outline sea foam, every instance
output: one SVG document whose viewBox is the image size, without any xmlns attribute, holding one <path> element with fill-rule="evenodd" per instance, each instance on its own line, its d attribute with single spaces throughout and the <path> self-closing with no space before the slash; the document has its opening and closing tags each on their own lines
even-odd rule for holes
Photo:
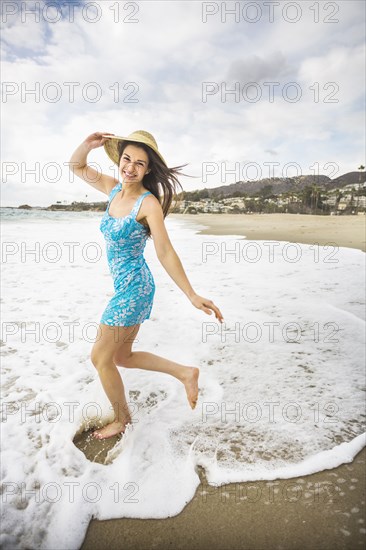
<svg viewBox="0 0 366 550">
<path fill-rule="evenodd" d="M 3 548 L 75 549 L 81 546 L 90 518 L 162 518 L 177 515 L 193 497 L 199 483 L 198 467 L 202 467 L 210 484 L 302 476 L 351 461 L 365 444 L 364 409 L 364 253 L 358 250 L 269 241 L 248 241 L 236 235 L 226 236 L 199 235 L 196 228 L 177 218 L 165 220 L 169 234 L 195 292 L 214 301 L 224 315 L 224 324 L 192 306 L 159 263 L 151 239 L 144 253 L 157 285 L 151 318 L 142 324 L 132 350 L 152 352 L 185 365 L 200 367 L 200 391 L 197 409 L 190 410 L 182 383 L 166 374 L 120 368 L 128 400 L 133 411 L 133 425 L 109 454 L 106 465 L 89 461 L 73 442 L 73 437 L 97 417 L 106 422 L 111 416 L 111 409 L 89 356 L 97 332 L 98 320 L 114 290 L 98 225 L 102 214 L 81 215 L 57 212 L 55 216 L 16 218 L 3 222 L 2 426 Z"/>
</svg>

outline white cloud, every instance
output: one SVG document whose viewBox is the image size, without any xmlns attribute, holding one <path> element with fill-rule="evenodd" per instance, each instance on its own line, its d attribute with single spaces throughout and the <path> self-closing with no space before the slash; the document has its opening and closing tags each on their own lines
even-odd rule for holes
<svg viewBox="0 0 366 550">
<path fill-rule="evenodd" d="M 82 18 L 80 8 L 75 10 L 75 22 L 70 22 L 67 17 L 53 25 L 43 21 L 39 24 L 14 18 L 5 29 L 6 44 L 3 48 L 3 81 L 31 89 L 39 82 L 41 93 L 38 103 L 31 94 L 22 103 L 20 92 L 8 97 L 3 104 L 3 161 L 24 163 L 28 166 L 56 162 L 62 167 L 84 137 L 97 130 L 126 135 L 136 129 L 146 129 L 155 135 L 162 153 L 171 166 L 189 162 L 188 173 L 200 174 L 202 162 L 241 161 L 269 162 L 275 160 L 282 164 L 295 160 L 305 169 L 316 161 L 337 157 L 342 172 L 354 169 L 355 159 L 362 156 L 364 141 L 359 102 L 364 90 L 364 51 L 361 32 L 363 5 L 359 2 L 348 2 L 346 11 L 342 1 L 338 24 L 314 23 L 309 8 L 298 23 L 291 24 L 278 17 L 272 24 L 263 19 L 256 24 L 236 23 L 228 17 L 228 23 L 222 23 L 220 17 L 211 17 L 206 24 L 202 23 L 201 2 L 159 1 L 139 3 L 138 24 L 122 21 L 130 12 L 121 10 L 121 21 L 113 23 L 113 2 L 100 2 L 101 18 L 95 25 Z M 81 181 L 70 182 L 67 168 L 63 167 L 62 180 L 55 182 L 36 182 L 28 175 L 22 183 L 20 171 L 4 185 L 3 205 L 27 203 L 47 205 L 57 200 L 80 200 L 87 193 L 90 200 L 104 200 L 104 196 Z M 244 100 L 222 102 L 220 92 L 202 103 L 202 82 L 213 81 L 219 86 L 229 78 L 248 81 L 278 80 L 282 86 L 291 80 L 297 81 L 304 91 L 300 102 L 292 104 L 277 95 L 271 104 L 263 87 L 263 99 L 255 104 Z M 313 92 L 308 88 L 316 81 L 323 83 L 337 81 L 340 88 L 338 104 L 314 103 Z M 96 104 L 82 96 L 90 82 L 96 82 L 103 94 Z M 110 164 L 102 149 L 90 154 L 90 160 L 99 163 L 105 171 L 110 171 Z M 49 82 L 56 82 L 61 91 L 61 100 L 55 103 L 47 101 L 46 92 L 52 93 Z M 127 82 L 137 82 L 137 103 L 123 102 L 132 88 L 122 89 Z M 81 83 L 75 89 L 75 101 L 71 104 L 65 82 Z M 205 186 L 200 181 L 182 178 L 182 184 L 188 189 Z M 120 89 L 120 101 L 116 102 L 111 86 L 117 82 Z M 212 178 L 210 185 L 219 185 L 221 180 Z"/>
<path fill-rule="evenodd" d="M 365 47 L 363 43 L 354 47 L 335 47 L 325 54 L 308 58 L 303 61 L 299 70 L 299 79 L 304 86 L 311 86 L 316 82 L 320 82 L 322 89 L 322 93 L 320 97 L 324 99 L 338 99 L 340 108 L 343 109 L 350 104 L 359 98 L 364 96 L 365 90 Z M 325 88 L 328 83 L 335 83 L 334 87 L 329 85 Z"/>
<path fill-rule="evenodd" d="M 236 60 L 232 63 L 229 69 L 227 78 L 231 81 L 250 82 L 262 82 L 269 79 L 277 79 L 282 76 L 288 74 L 290 70 L 286 58 L 281 51 L 270 53 L 266 59 L 254 54 L 253 54 L 242 59 Z"/>
</svg>

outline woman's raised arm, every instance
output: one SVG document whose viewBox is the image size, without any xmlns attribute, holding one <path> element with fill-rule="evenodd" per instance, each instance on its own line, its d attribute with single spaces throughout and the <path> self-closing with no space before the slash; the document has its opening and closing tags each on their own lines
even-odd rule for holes
<svg viewBox="0 0 366 550">
<path fill-rule="evenodd" d="M 104 145 L 108 138 L 101 136 L 106 135 L 115 135 L 102 132 L 95 132 L 87 137 L 78 147 L 73 153 L 69 162 L 69 167 L 72 172 L 94 188 L 108 195 L 113 188 L 119 181 L 114 178 L 104 174 L 87 165 L 87 156 L 91 150 L 100 147 Z"/>
</svg>

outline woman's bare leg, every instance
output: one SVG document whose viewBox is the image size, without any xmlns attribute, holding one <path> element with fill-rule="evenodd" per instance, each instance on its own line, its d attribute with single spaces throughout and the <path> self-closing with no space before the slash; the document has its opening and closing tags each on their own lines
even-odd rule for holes
<svg viewBox="0 0 366 550">
<path fill-rule="evenodd" d="M 198 397 L 198 385 L 199 369 L 195 367 L 186 366 L 172 361 L 148 352 L 133 352 L 125 346 L 121 345 L 114 357 L 115 364 L 121 366 L 128 368 L 137 368 L 145 370 L 156 371 L 168 374 L 175 377 L 184 384 L 190 406 L 194 409 L 196 405 Z"/>
<path fill-rule="evenodd" d="M 123 432 L 127 424 L 132 422 L 126 399 L 124 387 L 121 376 L 115 364 L 99 368 L 98 371 L 103 388 L 107 396 L 113 407 L 115 417 L 114 421 L 103 428 L 93 433 L 96 436 L 100 435 L 104 437 L 109 437 L 118 433 Z"/>
<path fill-rule="evenodd" d="M 199 368 L 186 366 L 147 352 L 131 352 L 133 342 L 137 335 L 140 325 L 136 325 L 129 327 L 113 327 L 100 324 L 98 338 L 92 349 L 91 359 L 98 372 L 104 390 L 114 410 L 115 418 L 113 422 L 92 434 L 96 437 L 106 438 L 123 432 L 127 424 L 131 422 L 131 417 L 126 400 L 123 383 L 116 365 L 128 368 L 137 368 L 165 373 L 175 377 L 184 384 L 190 406 L 194 410 L 198 397 L 198 386 Z"/>
<path fill-rule="evenodd" d="M 133 327 L 135 331 L 131 332 L 131 327 L 110 327 L 106 325 L 100 325 L 96 342 L 94 344 L 91 355 L 91 359 L 98 372 L 103 388 L 113 408 L 115 417 L 113 422 L 100 429 L 93 432 L 93 436 L 103 439 L 124 432 L 126 425 L 131 422 L 131 416 L 128 407 L 124 387 L 121 376 L 116 365 L 112 359 L 117 349 L 121 346 L 121 342 L 130 347 L 132 346 L 133 340 L 138 332 L 139 326 Z"/>
</svg>

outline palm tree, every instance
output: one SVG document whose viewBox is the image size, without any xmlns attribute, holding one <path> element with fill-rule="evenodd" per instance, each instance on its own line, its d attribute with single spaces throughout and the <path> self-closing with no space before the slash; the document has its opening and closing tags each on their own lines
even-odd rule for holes
<svg viewBox="0 0 366 550">
<path fill-rule="evenodd" d="M 361 181 L 361 176 L 363 170 L 364 172 L 365 168 L 366 167 L 361 164 L 358 168 L 359 172 L 360 170 L 359 177 L 359 183 L 357 195 L 356 210 L 356 214 L 358 214 L 359 200 L 360 193 Z"/>
<path fill-rule="evenodd" d="M 321 189 L 315 184 L 313 184 L 311 190 L 312 188 L 311 201 L 311 208 L 312 212 L 314 207 L 315 208 L 315 212 L 318 207 L 319 197 Z"/>
<path fill-rule="evenodd" d="M 306 185 L 303 189 L 301 193 L 302 203 L 302 208 L 306 214 L 307 212 L 308 214 L 308 208 L 312 206 L 311 204 L 312 200 L 311 197 L 312 193 L 312 189 L 310 185 Z"/>
<path fill-rule="evenodd" d="M 282 194 L 282 198 L 284 205 L 285 209 L 285 213 L 289 212 L 288 211 L 289 199 L 289 193 L 287 192 L 283 192 Z"/>
<path fill-rule="evenodd" d="M 336 197 L 335 206 L 335 211 L 338 212 L 339 204 L 340 201 L 344 194 L 342 191 L 339 191 Z"/>
<path fill-rule="evenodd" d="M 358 170 L 360 170 L 359 179 L 359 183 L 361 183 L 361 173 L 364 169 L 365 171 L 365 166 L 361 165 L 358 167 Z"/>
</svg>

